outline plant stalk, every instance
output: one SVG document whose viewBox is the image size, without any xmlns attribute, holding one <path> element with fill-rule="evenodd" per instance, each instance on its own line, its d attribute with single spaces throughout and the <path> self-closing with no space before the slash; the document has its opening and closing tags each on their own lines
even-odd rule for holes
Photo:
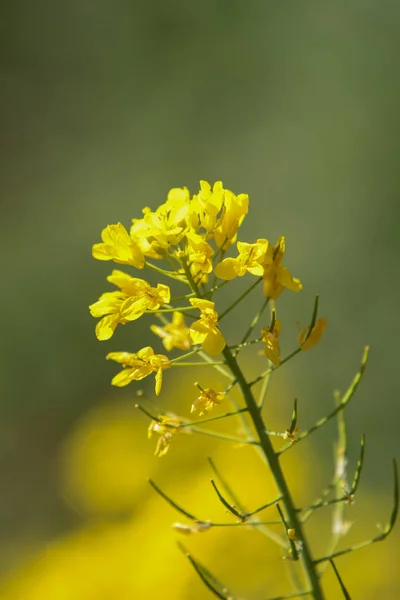
<svg viewBox="0 0 400 600">
<path fill-rule="evenodd" d="M 275 452 L 271 441 L 266 429 L 262 416 L 261 411 L 253 395 L 250 385 L 246 380 L 236 359 L 232 354 L 229 348 L 225 347 L 223 354 L 227 365 L 238 382 L 244 398 L 249 415 L 259 438 L 260 446 L 273 475 L 285 510 L 286 516 L 289 526 L 295 531 L 296 539 L 302 543 L 301 558 L 307 578 L 311 596 L 315 600 L 324 600 L 324 596 L 315 563 L 313 561 L 307 539 L 304 534 L 298 512 L 295 506 L 287 483 L 280 464 L 279 458 Z"/>
</svg>

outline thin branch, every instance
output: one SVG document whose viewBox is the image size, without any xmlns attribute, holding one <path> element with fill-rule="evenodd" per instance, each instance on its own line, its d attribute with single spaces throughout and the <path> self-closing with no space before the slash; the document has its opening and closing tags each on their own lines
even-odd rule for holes
<svg viewBox="0 0 400 600">
<path fill-rule="evenodd" d="M 291 529 L 288 525 L 285 518 L 282 510 L 279 504 L 279 502 L 276 506 L 281 519 L 284 525 L 287 537 L 290 547 L 290 553 L 293 560 L 298 560 L 299 556 L 295 541 L 294 540 L 289 534 L 289 530 Z"/>
<path fill-rule="evenodd" d="M 260 277 L 242 294 L 224 311 L 219 315 L 219 322 L 244 299 L 260 282 L 264 278 Z"/>
<path fill-rule="evenodd" d="M 196 433 L 206 435 L 235 443 L 242 444 L 247 444 L 255 446 L 259 446 L 259 442 L 255 440 L 246 438 L 242 438 L 233 436 L 226 434 L 204 429 L 191 426 L 190 430 Z"/>
<path fill-rule="evenodd" d="M 199 367 L 210 366 L 222 365 L 226 364 L 222 361 L 219 361 L 207 363 L 199 361 L 195 362 L 180 362 L 174 363 L 170 366 L 177 367 Z"/>
<path fill-rule="evenodd" d="M 185 307 L 174 307 L 162 309 L 152 310 L 146 310 L 143 314 L 147 315 L 160 313 L 161 314 L 175 312 L 184 312 L 188 311 L 195 310 L 195 306 L 189 306 Z"/>
<path fill-rule="evenodd" d="M 231 373 L 218 363 L 215 363 L 211 357 L 205 352 L 201 350 L 199 352 L 199 356 L 206 362 L 212 365 L 216 370 L 227 378 L 231 380 L 231 387 L 233 387 L 234 386 L 236 382 Z M 230 388 L 225 392 L 227 393 L 231 388 Z"/>
<path fill-rule="evenodd" d="M 185 554 L 194 569 L 206 587 L 217 597 L 223 600 L 234 600 L 234 598 L 229 592 L 227 588 L 205 567 L 200 563 L 186 550 L 182 544 L 177 544 L 180 548 Z"/>
<path fill-rule="evenodd" d="M 316 294 L 311 321 L 310 325 L 309 326 L 308 332 L 305 338 L 303 343 L 305 343 L 308 339 L 315 325 L 317 318 L 318 314 L 319 298 L 319 294 Z"/>
<path fill-rule="evenodd" d="M 311 506 L 313 507 L 317 505 L 318 506 L 323 505 L 324 502 L 326 497 L 330 494 L 335 487 L 336 483 L 336 476 L 335 476 L 332 482 L 322 491 L 320 496 Z M 310 516 L 314 513 L 313 509 L 306 510 L 308 509 L 302 509 L 302 511 L 307 511 L 305 515 L 302 515 L 302 523 L 306 522 Z"/>
<path fill-rule="evenodd" d="M 232 499 L 234 503 L 244 515 L 247 520 L 244 522 L 224 524 L 224 526 L 230 526 L 245 525 L 257 527 L 259 531 L 274 541 L 279 545 L 286 548 L 286 541 L 280 536 L 266 527 L 264 526 L 281 523 L 278 521 L 262 521 L 253 518 L 257 513 L 271 505 L 276 503 L 276 500 L 249 513 L 246 511 L 245 507 L 241 502 L 226 480 L 222 475 L 211 458 L 207 458 L 214 473 L 219 480 L 227 495 Z"/>
<path fill-rule="evenodd" d="M 349 594 L 339 573 L 333 560 L 332 559 L 329 561 L 334 571 L 337 578 L 345 599 L 346 600 L 351 600 L 350 594 Z"/>
<path fill-rule="evenodd" d="M 264 300 L 262 305 L 259 310 L 256 314 L 251 323 L 248 329 L 242 339 L 240 346 L 242 346 L 247 341 L 262 315 L 270 300 L 269 296 L 264 299 Z"/>
<path fill-rule="evenodd" d="M 294 432 L 297 424 L 298 414 L 298 400 L 294 398 L 294 406 L 292 414 L 291 423 L 291 424 L 288 431 L 291 436 Z"/>
<path fill-rule="evenodd" d="M 181 428 L 195 426 L 205 423 L 206 423 L 222 419 L 233 416 L 236 416 L 240 414 L 248 411 L 247 407 L 242 408 L 237 410 L 238 411 L 224 413 L 224 414 L 197 420 L 197 421 L 186 422 L 181 425 Z"/>
<path fill-rule="evenodd" d="M 394 494 L 393 505 L 390 519 L 388 524 L 381 534 L 369 540 L 345 549 L 335 552 L 329 556 L 326 556 L 313 561 L 317 564 L 328 561 L 332 559 L 368 546 L 372 544 L 386 539 L 391 532 L 396 522 L 399 508 L 399 485 L 398 478 L 397 463 L 395 459 L 393 459 L 394 483 Z"/>
<path fill-rule="evenodd" d="M 326 416 L 320 419 L 316 424 L 306 431 L 300 433 L 297 437 L 297 442 L 305 438 L 319 428 L 324 425 L 345 408 L 352 398 L 356 391 L 364 373 L 368 359 L 369 347 L 367 346 L 364 350 L 360 369 L 354 378 L 350 386 L 341 400 L 334 410 Z M 277 453 L 279 455 L 283 453 L 287 450 L 292 447 L 292 444 L 288 444 L 279 450 Z"/>
<path fill-rule="evenodd" d="M 359 484 L 361 473 L 363 466 L 364 462 L 365 446 L 365 434 L 363 434 L 362 433 L 360 454 L 356 470 L 351 488 L 351 493 L 353 496 L 356 492 Z"/>
<path fill-rule="evenodd" d="M 299 592 L 291 594 L 267 599 L 268 600 L 286 600 L 293 599 L 309 595 L 313 595 L 311 591 L 305 591 L 303 592 Z"/>
<path fill-rule="evenodd" d="M 271 377 L 272 371 L 271 369 L 265 376 L 263 380 L 260 392 L 258 398 L 257 404 L 261 411 L 262 407 L 263 408 L 266 398 Z"/>
<path fill-rule="evenodd" d="M 249 383 L 249 386 L 252 387 L 271 373 L 279 369 L 280 368 L 287 362 L 302 351 L 301 348 L 298 348 L 295 350 L 287 356 L 281 361 L 279 365 L 271 367 L 262 372 L 259 376 Z"/>
<path fill-rule="evenodd" d="M 272 525 L 280 525 L 283 523 L 279 520 L 259 521 L 260 520 L 250 521 L 245 520 L 243 521 L 239 521 L 227 523 L 219 523 L 209 522 L 211 527 L 230 527 L 234 526 L 237 527 L 241 526 L 244 527 L 253 527 L 255 528 Z"/>
<path fill-rule="evenodd" d="M 299 508 L 296 510 L 301 513 L 304 512 L 313 511 L 320 508 L 334 505 L 339 504 L 343 502 L 344 503 L 349 500 L 349 496 L 346 494 L 341 497 L 332 499 L 327 501 L 320 501 L 305 507 Z"/>
<path fill-rule="evenodd" d="M 278 496 L 277 498 L 272 501 L 271 501 L 248 513 L 245 514 L 246 518 L 248 518 L 255 515 L 263 510 L 276 504 L 282 499 L 282 496 Z"/>
<path fill-rule="evenodd" d="M 165 276 L 185 284 L 188 285 L 188 282 L 181 276 L 183 275 L 178 274 L 177 271 L 169 271 L 161 268 L 147 261 L 146 260 L 145 265 L 145 266 Z"/>
<path fill-rule="evenodd" d="M 135 404 L 134 407 L 139 410 L 152 420 L 157 422 L 160 423 L 162 422 L 162 419 L 158 417 L 154 416 L 145 409 L 145 408 L 138 404 Z"/>
<path fill-rule="evenodd" d="M 233 506 L 225 499 L 219 490 L 214 480 L 212 479 L 211 478 L 211 483 L 220 501 L 225 507 L 229 512 L 238 518 L 242 521 L 246 520 L 244 515 L 243 515 Z"/>
<path fill-rule="evenodd" d="M 242 513 L 246 513 L 245 509 L 241 502 L 229 484 L 216 466 L 212 458 L 208 456 L 208 461 L 215 475 L 219 480 L 225 492 L 233 501 L 233 502 L 239 509 Z"/>
<path fill-rule="evenodd" d="M 180 361 L 188 358 L 191 356 L 198 354 L 201 350 L 201 347 L 197 347 L 192 350 L 186 353 L 175 358 L 170 360 L 171 365 L 172 364 L 175 364 Z"/>
<path fill-rule="evenodd" d="M 155 483 L 152 479 L 148 479 L 149 483 L 158 494 L 169 504 L 176 510 L 185 516 L 189 519 L 195 521 L 201 521 L 197 517 L 185 510 L 162 491 Z"/>
</svg>

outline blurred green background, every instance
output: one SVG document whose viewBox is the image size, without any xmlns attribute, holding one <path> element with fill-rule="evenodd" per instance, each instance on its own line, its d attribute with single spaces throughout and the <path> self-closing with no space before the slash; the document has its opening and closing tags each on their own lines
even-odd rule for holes
<svg viewBox="0 0 400 600">
<path fill-rule="evenodd" d="M 90 251 L 105 224 L 121 221 L 127 226 L 144 206 L 157 207 L 171 187 L 186 186 L 195 194 L 199 179 L 222 180 L 226 188 L 250 194 L 250 212 L 241 230 L 241 239 L 287 237 L 287 266 L 305 285 L 301 295 L 285 293 L 280 304 L 286 331 L 308 320 L 315 291 L 321 294 L 321 314 L 328 317 L 328 329 L 319 349 L 298 358 L 279 376 L 276 390 L 283 415 L 290 415 L 293 396 L 301 399 L 301 424 L 309 423 L 332 407 L 332 390 L 344 390 L 358 367 L 364 344 L 372 345 L 370 363 L 362 386 L 347 413 L 353 469 L 361 432 L 367 434 L 367 458 L 362 487 L 370 506 L 356 540 L 373 535 L 376 522 L 388 519 L 391 499 L 391 456 L 399 455 L 398 350 L 400 287 L 398 275 L 400 80 L 398 72 L 400 5 L 389 0 L 319 2 L 221 1 L 104 1 L 17 0 L 0 3 L 1 86 L 1 250 L 3 266 L 0 427 L 0 530 L 1 572 L 6 581 L 25 577 L 25 566 L 51 545 L 89 527 L 120 525 L 122 508 L 150 512 L 164 510 L 141 482 L 154 469 L 168 482 L 167 469 L 183 468 L 185 475 L 177 484 L 184 496 L 201 484 L 183 459 L 166 457 L 163 464 L 152 456 L 153 445 L 145 440 L 146 421 L 141 420 L 132 456 L 139 457 L 132 471 L 117 428 L 138 421 L 130 412 L 133 390 L 114 392 L 108 384 L 116 368 L 103 359 L 108 350 L 133 350 L 151 342 L 145 319 L 118 333 L 110 343 L 98 343 L 87 307 L 106 289 L 105 278 L 111 265 L 94 262 Z M 115 462 L 105 471 L 99 470 L 89 496 L 101 493 L 123 456 L 126 463 L 120 481 L 130 480 L 119 504 L 116 490 L 94 511 L 76 497 L 100 464 L 96 449 L 75 484 L 67 471 L 87 463 L 69 446 L 93 414 L 102 457 L 117 444 Z M 348 559 L 351 573 L 368 564 L 381 575 L 364 589 L 356 579 L 350 590 L 355 598 L 400 597 L 400 579 L 384 569 L 396 547 L 395 536 L 386 548 L 380 544 Z M 95 566 L 92 586 L 82 591 L 40 592 L 39 598 L 95 600 L 156 597 L 154 588 L 116 587 L 107 592 L 95 575 L 108 568 Z M 171 535 L 160 558 L 167 577 L 176 562 L 176 577 L 191 583 L 171 591 L 171 598 L 208 598 L 177 552 Z M 317 478 L 322 485 L 330 478 L 333 426 L 315 437 L 307 467 L 307 486 Z M 152 533 L 147 551 L 149 556 L 175 515 L 165 509 L 166 517 Z M 3 592 L 4 598 L 33 600 L 36 582 L 26 591 Z M 102 426 L 117 419 L 116 435 L 101 437 Z M 192 459 L 199 470 L 209 450 L 202 446 Z M 145 530 L 134 534 L 133 547 L 147 535 Z M 202 538 L 205 557 L 214 540 Z M 247 560 L 253 557 L 251 537 L 246 546 Z M 260 304 L 256 295 L 247 306 L 252 311 Z M 110 542 L 94 534 L 98 548 Z M 232 337 L 236 331 L 237 315 L 230 320 Z M 100 405 L 105 415 L 89 412 Z M 200 471 L 207 486 L 209 473 Z"/>
</svg>

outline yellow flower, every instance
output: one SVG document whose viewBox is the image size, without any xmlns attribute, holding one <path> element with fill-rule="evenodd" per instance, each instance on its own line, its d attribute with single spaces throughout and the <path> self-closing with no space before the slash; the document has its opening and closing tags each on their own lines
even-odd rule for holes
<svg viewBox="0 0 400 600">
<path fill-rule="evenodd" d="M 223 350 L 226 344 L 225 340 L 218 327 L 218 314 L 214 309 L 215 303 L 207 300 L 196 298 L 190 298 L 190 302 L 194 307 L 199 308 L 201 314 L 199 320 L 193 323 L 190 327 L 190 334 L 193 344 L 202 344 L 203 349 L 211 356 L 216 356 Z"/>
<path fill-rule="evenodd" d="M 236 239 L 237 231 L 248 211 L 249 199 L 248 194 L 240 194 L 237 196 L 230 191 L 226 189 L 224 199 L 224 211 L 220 225 L 217 228 L 214 233 L 214 238 L 218 247 L 229 248 L 231 242 Z"/>
<path fill-rule="evenodd" d="M 265 260 L 269 246 L 268 240 L 263 239 L 259 239 L 253 244 L 242 242 L 237 242 L 237 248 L 239 253 L 236 258 L 227 258 L 221 261 L 215 268 L 215 274 L 220 278 L 226 280 L 231 280 L 239 276 L 243 276 L 248 272 L 257 276 L 261 276 L 265 273 L 263 264 Z"/>
<path fill-rule="evenodd" d="M 171 351 L 174 348 L 178 348 L 182 350 L 190 350 L 191 344 L 188 327 L 185 326 L 183 314 L 179 312 L 173 312 L 172 322 L 165 325 L 163 327 L 154 325 L 150 327 L 152 332 L 159 336 L 162 340 L 163 344 L 167 351 Z"/>
<path fill-rule="evenodd" d="M 159 421 L 152 420 L 148 429 L 148 437 L 150 438 L 154 432 L 160 435 L 156 446 L 155 455 L 158 457 L 162 457 L 168 452 L 171 442 L 173 434 L 178 432 L 180 427 L 180 423 L 179 419 L 171 417 L 161 417 Z"/>
<path fill-rule="evenodd" d="M 189 214 L 190 204 L 190 197 L 187 189 L 174 188 L 169 192 L 167 201 L 158 207 L 154 212 L 147 208 L 143 210 L 143 219 L 133 219 L 130 233 L 132 238 L 135 239 L 138 245 L 146 256 L 153 258 L 162 258 L 170 248 L 179 244 L 188 229 L 188 225 L 186 221 Z"/>
<path fill-rule="evenodd" d="M 170 302 L 170 288 L 163 284 L 157 284 L 156 288 L 151 287 L 145 280 L 137 280 L 138 284 L 138 290 L 137 294 L 126 299 L 121 308 L 121 314 L 126 321 L 132 321 L 138 319 L 147 310 L 157 310 L 161 306 Z"/>
<path fill-rule="evenodd" d="M 285 251 L 285 239 L 282 235 L 273 249 L 269 246 L 263 265 L 264 267 L 264 294 L 273 299 L 277 299 L 283 291 L 286 288 L 296 292 L 302 290 L 302 285 L 300 281 L 292 276 L 288 270 L 281 264 Z"/>
<path fill-rule="evenodd" d="M 213 410 L 214 407 L 222 402 L 225 398 L 225 394 L 217 392 L 211 388 L 205 388 L 207 389 L 202 389 L 200 394 L 196 400 L 192 403 L 191 412 L 197 411 L 200 417 L 207 413 Z"/>
<path fill-rule="evenodd" d="M 140 269 L 144 267 L 144 256 L 139 246 L 130 236 L 122 224 L 117 224 L 109 225 L 102 231 L 101 236 L 103 242 L 93 245 L 92 252 L 93 257 L 99 260 L 113 260 L 118 263 L 122 264 L 131 265 Z"/>
<path fill-rule="evenodd" d="M 327 322 L 327 318 L 319 318 L 316 322 L 309 335 L 308 336 L 309 328 L 308 326 L 302 329 L 298 337 L 298 343 L 302 350 L 307 350 L 311 348 L 317 344 L 322 336 L 326 328 Z"/>
<path fill-rule="evenodd" d="M 279 366 L 281 359 L 280 355 L 279 336 L 281 329 L 281 324 L 279 319 L 276 319 L 273 325 L 273 328 L 269 327 L 261 330 L 262 336 L 261 341 L 265 344 L 264 352 L 267 357 L 275 366 Z"/>
<path fill-rule="evenodd" d="M 198 194 L 193 197 L 191 204 L 191 225 L 196 231 L 199 227 L 203 227 L 207 232 L 212 233 L 220 223 L 220 220 L 222 216 L 221 212 L 226 190 L 224 190 L 222 182 L 220 181 L 215 182 L 212 189 L 208 182 L 202 180 L 200 183 L 200 190 Z"/>
<path fill-rule="evenodd" d="M 131 277 L 119 270 L 114 270 L 107 280 L 119 287 L 121 291 L 109 292 L 103 293 L 97 302 L 89 306 L 90 312 L 96 318 L 103 317 L 96 327 L 96 335 L 98 339 L 102 341 L 111 338 L 118 324 L 123 324 L 138 318 L 147 310 L 156 310 L 162 305 L 168 303 L 170 299 L 170 290 L 168 286 L 162 284 L 158 284 L 157 288 L 153 288 L 145 281 L 141 279 Z"/>
<path fill-rule="evenodd" d="M 247 213 L 249 200 L 247 194 L 240 194 L 237 196 L 229 190 L 224 189 L 222 181 L 218 181 L 214 183 L 213 187 L 207 182 L 202 180 L 200 183 L 200 190 L 198 194 L 193 197 L 190 208 L 190 213 L 188 224 L 196 231 L 201 227 L 205 229 L 207 233 L 215 239 L 217 246 L 226 249 L 230 246 L 231 242 L 236 239 L 237 231 Z"/>
<path fill-rule="evenodd" d="M 123 387 L 127 385 L 132 381 L 137 381 L 141 380 L 153 372 L 155 373 L 155 392 L 158 397 L 161 390 L 162 382 L 162 376 L 163 370 L 172 367 L 168 357 L 160 354 L 155 354 L 151 347 L 144 347 L 136 353 L 118 352 L 112 352 L 107 355 L 106 358 L 121 364 L 125 368 L 112 379 L 112 385 L 119 387 Z"/>
<path fill-rule="evenodd" d="M 120 312 L 121 307 L 127 296 L 119 291 L 107 292 L 101 295 L 98 301 L 91 305 L 89 307 L 91 315 L 97 318 L 102 317 L 96 326 L 95 331 L 97 339 L 103 341 L 111 338 L 118 324 L 127 322 L 123 318 Z"/>
<path fill-rule="evenodd" d="M 212 272 L 213 265 L 211 258 L 214 253 L 213 248 L 199 235 L 191 231 L 186 234 L 188 242 L 188 247 L 187 251 L 191 274 L 197 283 L 205 283 L 208 278 L 208 274 Z"/>
</svg>

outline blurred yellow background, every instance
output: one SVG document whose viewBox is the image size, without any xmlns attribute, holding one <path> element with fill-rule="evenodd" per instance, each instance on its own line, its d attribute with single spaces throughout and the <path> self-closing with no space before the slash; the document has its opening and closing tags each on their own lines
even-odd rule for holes
<svg viewBox="0 0 400 600">
<path fill-rule="evenodd" d="M 113 391 L 109 384 L 116 367 L 103 359 L 109 350 L 134 350 L 150 342 L 149 322 L 144 319 L 118 332 L 111 342 L 98 343 L 87 307 L 104 291 L 109 265 L 93 261 L 90 251 L 105 224 L 121 221 L 126 225 L 146 206 L 157 207 L 172 186 L 185 186 L 196 193 L 199 179 L 222 180 L 226 188 L 250 194 L 250 212 L 241 229 L 241 239 L 287 237 L 287 266 L 305 285 L 301 295 L 284 294 L 279 303 L 284 329 L 283 347 L 289 349 L 297 323 L 308 321 L 315 291 L 321 294 L 321 315 L 328 317 L 328 328 L 321 345 L 283 368 L 273 381 L 267 421 L 274 427 L 286 426 L 295 395 L 300 400 L 300 427 L 311 424 L 332 406 L 333 389 L 344 390 L 358 368 L 363 345 L 371 344 L 371 357 L 364 380 L 348 411 L 350 472 L 356 463 L 361 432 L 367 435 L 366 464 L 356 504 L 347 512 L 354 524 L 344 545 L 374 536 L 377 522 L 385 523 L 391 510 L 391 457 L 398 454 L 399 389 L 397 371 L 398 308 L 400 301 L 398 270 L 399 177 L 398 172 L 400 82 L 398 72 L 400 6 L 387 0 L 323 3 L 274 2 L 172 2 L 40 0 L 34 3 L 8 0 L 1 5 L 2 212 L 0 242 L 3 258 L 0 433 L 0 597 L 6 600 L 118 600 L 159 597 L 178 599 L 210 597 L 175 544 L 178 536 L 169 525 L 180 517 L 145 482 L 149 475 L 190 511 L 227 518 L 212 492 L 207 456 L 211 454 L 249 506 L 267 501 L 273 490 L 263 468 L 247 449 L 214 442 L 203 436 L 179 436 L 166 458 L 153 457 L 155 440 L 147 441 L 147 420 L 133 409 L 136 388 Z M 284 593 L 290 586 L 281 550 L 263 535 L 249 529 L 212 530 L 182 541 L 239 596 L 257 599 Z M 397 573 L 398 527 L 389 540 L 337 561 L 353 599 L 400 598 L 400 577 Z M 293 452 L 286 463 L 300 501 L 310 503 L 332 475 L 333 422 Z M 185 385 L 169 376 L 160 404 L 187 417 L 193 392 L 189 373 Z M 331 523 L 329 511 L 310 521 L 310 535 L 321 552 Z M 328 568 L 326 586 L 328 599 L 340 598 L 338 587 Z M 235 340 L 239 313 L 227 317 L 226 334 Z M 246 305 L 251 316 L 260 304 L 256 293 Z M 151 395 L 152 382 L 142 387 Z"/>
</svg>

